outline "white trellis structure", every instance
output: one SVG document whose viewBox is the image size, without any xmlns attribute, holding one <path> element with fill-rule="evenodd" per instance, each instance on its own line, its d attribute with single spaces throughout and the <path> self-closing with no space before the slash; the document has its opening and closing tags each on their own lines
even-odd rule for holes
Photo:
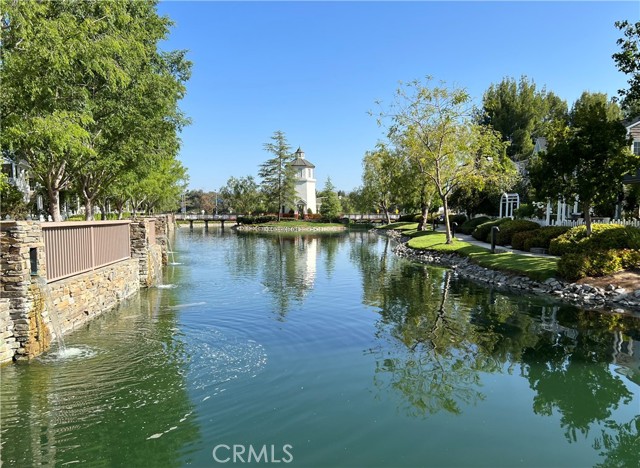
<svg viewBox="0 0 640 468">
<path fill-rule="evenodd" d="M 513 218 L 516 209 L 520 208 L 520 199 L 519 194 L 515 193 L 503 193 L 501 197 L 500 204 L 500 208 L 499 217 L 502 218 L 506 217 Z"/>
</svg>

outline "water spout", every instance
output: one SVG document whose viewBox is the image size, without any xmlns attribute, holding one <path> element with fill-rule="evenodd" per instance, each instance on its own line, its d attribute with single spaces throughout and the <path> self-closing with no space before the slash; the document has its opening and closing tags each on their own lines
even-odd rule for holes
<svg viewBox="0 0 640 468">
<path fill-rule="evenodd" d="M 57 310 L 54 305 L 50 288 L 45 278 L 38 276 L 34 276 L 35 283 L 43 300 L 49 316 L 49 321 L 59 349 L 62 353 L 66 353 L 66 347 L 63 336 L 60 322 Z"/>
</svg>

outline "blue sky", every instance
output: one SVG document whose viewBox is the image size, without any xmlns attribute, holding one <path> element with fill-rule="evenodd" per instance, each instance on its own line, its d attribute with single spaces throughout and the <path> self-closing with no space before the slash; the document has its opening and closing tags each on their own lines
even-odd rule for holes
<svg viewBox="0 0 640 468">
<path fill-rule="evenodd" d="M 191 189 L 217 190 L 232 176 L 257 175 L 259 165 L 270 156 L 262 148 L 276 129 L 284 131 L 293 150 L 300 146 L 315 165 L 319 189 L 329 175 L 337 188 L 349 191 L 361 184 L 361 158 L 385 135 L 367 111 L 376 109 L 375 100 L 389 103 L 399 82 L 430 76 L 468 90 L 478 105 L 487 87 L 507 76 L 518 78 L 523 74 L 568 101 L 569 105 L 584 91 L 613 93 L 626 86 L 626 76 L 618 72 L 610 55 L 619 50 L 616 41 L 622 35 L 614 26 L 615 20 L 640 20 L 640 2 L 209 2 L 172 2 L 160 2 L 159 12 L 176 22 L 164 49 L 189 49 L 188 57 L 194 64 L 187 95 L 180 106 L 194 122 L 183 131 L 180 159 L 188 169 Z"/>
</svg>

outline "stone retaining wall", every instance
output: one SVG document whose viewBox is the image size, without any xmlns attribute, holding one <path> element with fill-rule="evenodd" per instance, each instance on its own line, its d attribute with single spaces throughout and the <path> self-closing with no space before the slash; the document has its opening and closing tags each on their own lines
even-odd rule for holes
<svg viewBox="0 0 640 468">
<path fill-rule="evenodd" d="M 61 328 L 53 331 L 64 334 L 75 329 L 100 314 L 114 307 L 125 298 L 129 297 L 139 291 L 140 287 L 138 272 L 138 259 L 129 259 L 86 273 L 62 280 L 47 284 L 44 292 L 48 295 L 48 299 L 58 315 L 56 328 Z"/>
<path fill-rule="evenodd" d="M 640 289 L 630 291 L 612 284 L 605 288 L 601 288 L 585 284 L 572 283 L 552 278 L 539 282 L 524 276 L 489 269 L 472 263 L 468 257 L 432 251 L 424 251 L 411 248 L 406 245 L 406 239 L 400 238 L 398 233 L 391 232 L 390 235 L 399 239 L 400 243 L 394 248 L 394 252 L 399 256 L 423 263 L 440 265 L 452 268 L 458 276 L 493 285 L 497 287 L 518 291 L 524 291 L 529 293 L 547 295 L 583 307 L 591 309 L 608 308 L 622 313 L 626 309 L 640 310 Z"/>
<path fill-rule="evenodd" d="M 47 350 L 56 333 L 64 334 L 114 306 L 123 299 L 136 293 L 140 287 L 155 285 L 162 273 L 163 257 L 166 258 L 167 232 L 171 222 L 169 218 L 159 222 L 161 236 L 165 241 L 149 246 L 149 230 L 152 224 L 149 219 L 132 221 L 130 231 L 131 259 L 125 260 L 61 280 L 47 283 L 45 246 L 40 221 L 5 221 L 0 223 L 0 344 L 0 364 L 13 360 L 28 360 Z"/>
</svg>

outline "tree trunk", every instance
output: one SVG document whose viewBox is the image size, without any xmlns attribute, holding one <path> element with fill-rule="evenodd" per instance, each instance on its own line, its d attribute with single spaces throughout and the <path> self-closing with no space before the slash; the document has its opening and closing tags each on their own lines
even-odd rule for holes
<svg viewBox="0 0 640 468">
<path fill-rule="evenodd" d="M 93 201 L 91 198 L 85 197 L 84 203 L 85 209 L 85 220 L 87 221 L 91 221 L 94 219 L 93 216 Z"/>
<path fill-rule="evenodd" d="M 61 222 L 62 220 L 60 212 L 60 199 L 59 201 L 60 190 L 56 187 L 51 187 L 51 186 L 47 188 L 49 199 L 49 212 L 54 222 Z"/>
<path fill-rule="evenodd" d="M 421 203 L 421 212 L 422 220 L 419 224 L 418 227 L 418 231 L 425 231 L 427 228 L 428 223 L 429 205 L 425 203 Z"/>
<path fill-rule="evenodd" d="M 586 235 L 589 236 L 591 235 L 592 231 L 591 215 L 590 214 L 591 203 L 588 201 L 584 201 L 582 204 L 584 214 L 584 218 L 586 229 Z"/>
<path fill-rule="evenodd" d="M 444 196 L 443 198 L 442 196 L 444 215 L 444 220 L 446 236 L 446 244 L 451 244 L 452 242 L 452 238 L 449 221 L 448 208 L 448 197 Z"/>
</svg>

